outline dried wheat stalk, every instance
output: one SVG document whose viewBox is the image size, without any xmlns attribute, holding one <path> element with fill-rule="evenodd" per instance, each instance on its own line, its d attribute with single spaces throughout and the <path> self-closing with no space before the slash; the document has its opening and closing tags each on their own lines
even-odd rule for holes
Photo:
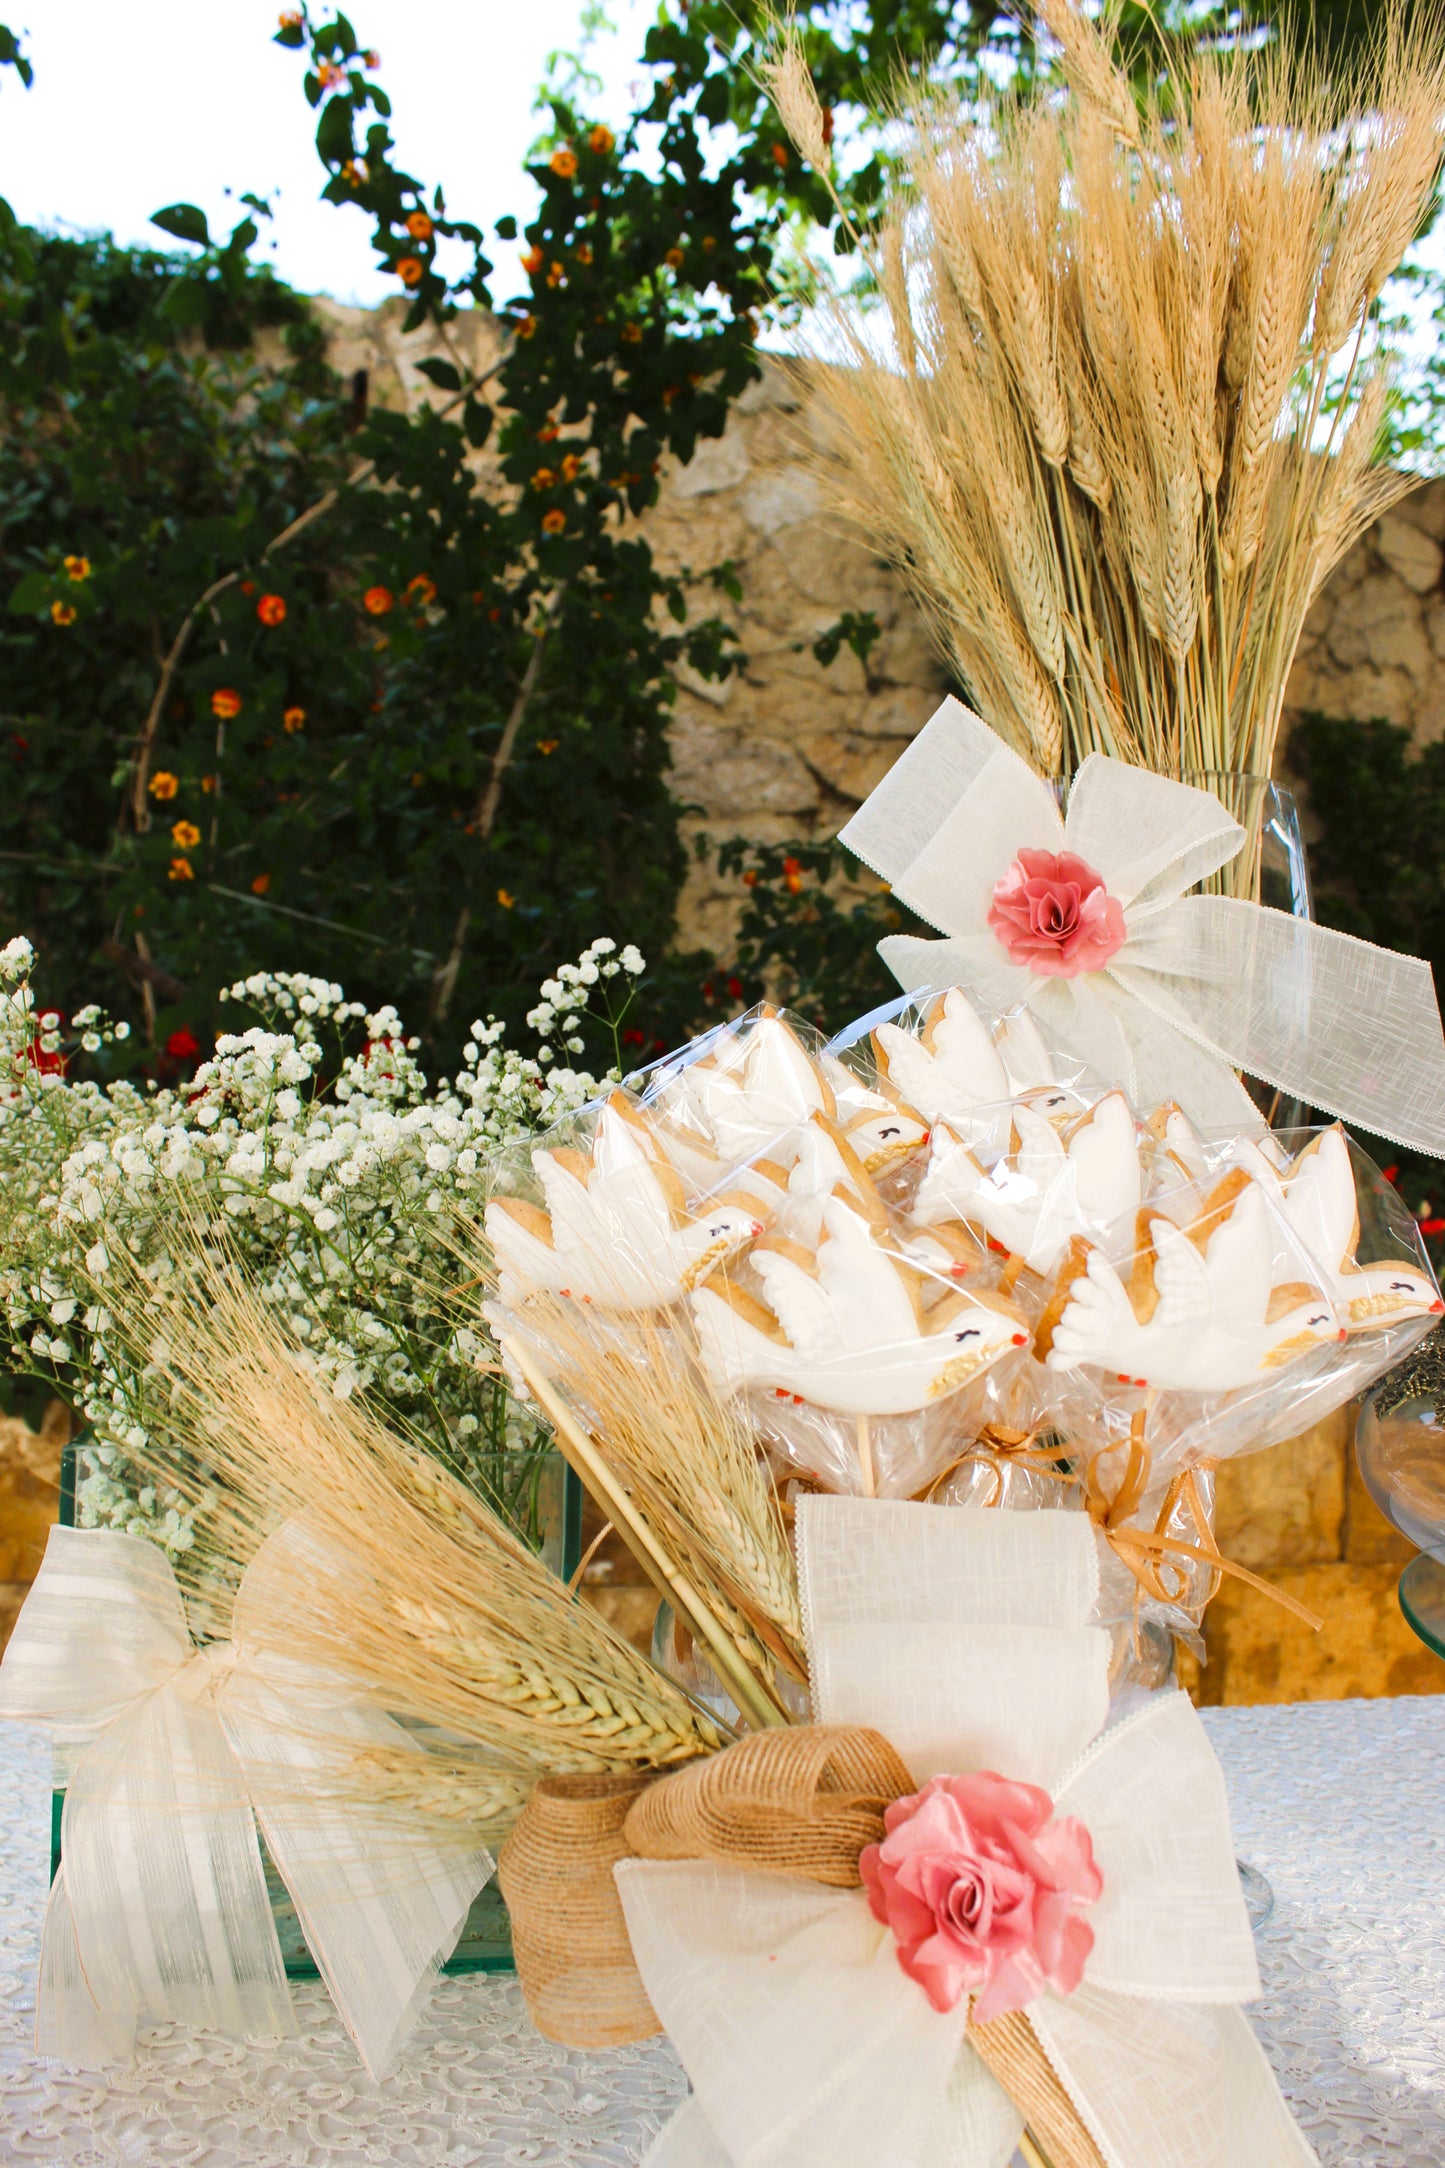
<svg viewBox="0 0 1445 2168">
<path fill-rule="evenodd" d="M 1140 105 L 1114 50 L 1114 32 L 1065 0 L 1040 0 L 1040 19 L 1061 50 L 1055 76 L 1036 89 L 968 107 L 935 92 L 905 94 L 906 173 L 864 249 L 891 333 L 884 359 L 872 304 L 835 292 L 829 310 L 832 368 L 808 371 L 810 395 L 828 424 L 817 467 L 842 522 L 901 568 L 943 651 L 990 722 L 1046 774 L 1068 774 L 1094 749 L 1166 771 L 1270 772 L 1288 675 L 1310 600 L 1363 527 L 1412 483 L 1376 463 L 1388 361 L 1370 312 L 1428 202 L 1443 144 L 1445 37 L 1435 9 L 1385 10 L 1373 39 L 1342 74 L 1282 48 L 1173 52 L 1165 98 Z M 779 110 L 805 157 L 819 137 L 800 47 L 784 31 L 771 79 Z"/>
<path fill-rule="evenodd" d="M 368 1706 L 403 1718 L 430 1750 L 392 1756 L 324 1734 L 332 1769 L 328 1785 L 434 1818 L 450 1796 L 452 1816 L 487 1824 L 509 1815 L 541 1773 L 664 1767 L 719 1748 L 724 1734 L 688 1697 L 570 1592 L 459 1481 L 318 1376 L 223 1251 L 182 1229 L 176 1245 L 188 1249 L 185 1271 L 158 1282 L 123 1257 L 106 1272 L 105 1302 L 137 1344 L 150 1348 L 152 1390 L 167 1401 L 164 1441 L 137 1456 L 186 1496 L 207 1497 L 216 1545 L 241 1568 L 280 1529 L 298 1550 L 248 1578 L 236 1617 L 208 1590 L 215 1626 L 245 1641 L 260 1629 L 266 1646 L 347 1681 Z"/>
</svg>

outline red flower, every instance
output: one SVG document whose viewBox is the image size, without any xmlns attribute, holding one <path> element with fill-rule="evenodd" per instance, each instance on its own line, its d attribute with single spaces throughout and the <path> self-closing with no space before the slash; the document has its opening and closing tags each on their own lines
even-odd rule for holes
<svg viewBox="0 0 1445 2168">
<path fill-rule="evenodd" d="M 741 999 L 743 994 L 743 988 L 741 980 L 735 975 L 728 978 L 726 985 L 729 996 L 735 1000 Z"/>
<path fill-rule="evenodd" d="M 1445 1217 L 1436 1216 L 1418 1221 L 1421 1232 L 1428 1237 L 1437 1237 L 1445 1233 Z"/>
<path fill-rule="evenodd" d="M 284 622 L 287 614 L 287 605 L 284 597 L 275 593 L 262 594 L 256 606 L 256 614 L 260 622 L 266 626 L 275 626 Z"/>
<path fill-rule="evenodd" d="M 199 1041 L 188 1027 L 181 1027 L 170 1034 L 166 1042 L 165 1053 L 172 1060 L 183 1062 L 194 1060 L 201 1052 Z"/>
<path fill-rule="evenodd" d="M 640 1030 L 634 1027 L 625 1030 L 622 1035 L 623 1043 L 630 1046 L 642 1047 L 646 1044 L 645 1034 Z"/>
<path fill-rule="evenodd" d="M 222 687 L 213 692 L 210 703 L 212 713 L 219 719 L 226 720 L 235 718 L 242 710 L 243 703 L 240 695 L 234 689 Z"/>
<path fill-rule="evenodd" d="M 384 585 L 378 584 L 367 589 L 362 597 L 364 609 L 373 616 L 381 616 L 386 614 L 394 607 L 394 597 L 390 589 Z"/>
</svg>

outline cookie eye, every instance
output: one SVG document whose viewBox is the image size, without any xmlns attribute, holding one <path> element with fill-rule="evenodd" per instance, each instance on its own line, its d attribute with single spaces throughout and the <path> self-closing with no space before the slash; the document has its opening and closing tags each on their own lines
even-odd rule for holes
<svg viewBox="0 0 1445 2168">
<path fill-rule="evenodd" d="M 1390 1283 L 1390 1291 L 1408 1294 L 1414 1292 L 1413 1283 L 1401 1280 Z"/>
<path fill-rule="evenodd" d="M 1309 1318 L 1307 1322 L 1310 1327 L 1320 1326 L 1332 1323 L 1332 1318 L 1325 1313 L 1317 1313 Z"/>
<path fill-rule="evenodd" d="M 880 1140 L 887 1140 L 898 1136 L 902 1133 L 898 1126 L 881 1128 L 878 1133 Z"/>
<path fill-rule="evenodd" d="M 961 1345 L 965 1342 L 982 1337 L 978 1328 L 967 1328 L 956 1332 L 953 1336 L 957 1344 Z"/>
</svg>

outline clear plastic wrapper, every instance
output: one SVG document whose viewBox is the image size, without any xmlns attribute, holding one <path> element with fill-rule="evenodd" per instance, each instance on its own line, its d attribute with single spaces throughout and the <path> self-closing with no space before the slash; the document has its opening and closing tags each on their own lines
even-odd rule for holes
<svg viewBox="0 0 1445 2168">
<path fill-rule="evenodd" d="M 1100 1619 L 1114 1634 L 1119 1687 L 1151 1683 L 1170 1634 L 1192 1635 L 1219 1575 L 1211 1528 L 1214 1465 L 1297 1433 L 1366 1388 L 1428 1332 L 1443 1306 L 1414 1222 L 1389 1184 L 1338 1124 L 1282 1137 L 1265 1129 L 1200 1137 L 1174 1107 L 1144 1108 L 1050 1049 L 1027 1014 L 984 1018 L 960 990 L 904 1001 L 829 1044 L 796 1018 L 762 1007 L 698 1040 L 496 1168 L 485 1224 L 498 1284 L 488 1316 L 501 1336 L 530 1342 L 608 1442 L 576 1352 L 591 1345 L 601 1362 L 619 1333 L 727 1409 L 777 1499 L 803 1487 L 1006 1511 L 1058 1506 L 1088 1512 L 1100 1537 Z"/>
</svg>

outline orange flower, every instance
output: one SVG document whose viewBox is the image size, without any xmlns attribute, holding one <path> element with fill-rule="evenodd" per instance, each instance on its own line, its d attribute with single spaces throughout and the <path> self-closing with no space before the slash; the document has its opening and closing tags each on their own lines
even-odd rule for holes
<svg viewBox="0 0 1445 2168">
<path fill-rule="evenodd" d="M 664 261 L 667 265 L 675 269 L 681 268 L 684 262 L 684 252 L 681 247 L 674 245 L 665 252 Z"/>
<path fill-rule="evenodd" d="M 504 888 L 499 888 L 496 893 L 497 901 L 502 907 L 509 910 L 514 908 L 516 899 L 512 893 Z"/>
<path fill-rule="evenodd" d="M 220 720 L 232 719 L 242 711 L 243 702 L 239 694 L 231 688 L 221 688 L 212 693 L 210 704 L 212 713 Z"/>
<path fill-rule="evenodd" d="M 363 606 L 369 615 L 379 617 L 388 613 L 394 607 L 394 597 L 390 589 L 384 585 L 378 584 L 367 589 L 363 596 Z"/>
<path fill-rule="evenodd" d="M 160 770 L 153 775 L 148 786 L 149 793 L 158 801 L 171 801 L 178 795 L 179 783 L 177 776 L 170 771 Z"/>
<path fill-rule="evenodd" d="M 589 243 L 581 243 L 574 251 L 577 262 L 584 266 L 590 266 L 594 259 L 594 251 Z"/>
<path fill-rule="evenodd" d="M 535 333 L 538 327 L 537 319 L 528 312 L 519 320 L 516 326 L 516 338 L 521 339 L 530 339 Z"/>
<path fill-rule="evenodd" d="M 756 869 L 747 869 L 742 876 L 743 885 L 750 889 L 756 886 L 759 879 L 759 875 Z"/>
<path fill-rule="evenodd" d="M 433 231 L 433 220 L 424 210 L 418 209 L 408 215 L 405 223 L 408 234 L 416 241 L 423 242 L 431 238 Z"/>
<path fill-rule="evenodd" d="M 545 253 L 540 246 L 533 246 L 522 258 L 522 267 L 529 275 L 533 275 L 542 269 L 545 260 Z"/>
<path fill-rule="evenodd" d="M 538 751 L 544 756 L 548 756 L 556 750 L 559 740 L 555 738 L 549 738 L 538 741 Z"/>
<path fill-rule="evenodd" d="M 560 427 L 554 423 L 550 423 L 535 433 L 538 441 L 544 443 L 554 441 L 560 436 Z"/>
<path fill-rule="evenodd" d="M 286 708 L 283 714 L 283 728 L 287 734 L 295 734 L 303 729 L 306 719 L 306 710 L 297 704 Z"/>
<path fill-rule="evenodd" d="M 531 479 L 531 485 L 534 489 L 543 490 L 552 488 L 556 481 L 556 474 L 550 467 L 542 466 L 537 469 Z"/>
<path fill-rule="evenodd" d="M 255 591 L 255 582 L 248 579 L 240 582 L 240 591 L 243 596 L 250 597 Z"/>
<path fill-rule="evenodd" d="M 340 169 L 342 179 L 350 185 L 359 188 L 369 179 L 369 170 L 364 159 L 347 158 Z"/>
<path fill-rule="evenodd" d="M 281 11 L 278 18 L 279 27 L 284 30 L 299 28 L 303 20 L 302 10 L 297 9 L 286 9 Z"/>
<path fill-rule="evenodd" d="M 264 896 L 268 892 L 271 882 L 271 875 L 267 871 L 254 876 L 250 883 L 251 891 L 258 896 Z"/>
<path fill-rule="evenodd" d="M 790 162 L 789 153 L 786 147 L 780 143 L 772 145 L 771 154 L 774 162 L 780 168 L 786 168 Z"/>
<path fill-rule="evenodd" d="M 406 287 L 410 289 L 419 284 L 424 274 L 424 267 L 420 259 L 414 256 L 406 256 L 399 260 L 395 267 L 396 272 Z"/>
<path fill-rule="evenodd" d="M 560 509 L 554 508 L 544 515 L 541 524 L 544 532 L 550 534 L 558 534 L 564 530 L 566 523 L 566 516 Z"/>
<path fill-rule="evenodd" d="M 346 81 L 346 70 L 337 64 L 323 60 L 318 66 L 317 72 L 319 82 L 323 91 L 331 91 Z"/>
<path fill-rule="evenodd" d="M 640 327 L 634 323 L 628 322 L 621 327 L 620 338 L 624 343 L 635 344 L 640 343 L 642 338 L 642 332 Z"/>
<path fill-rule="evenodd" d="M 372 71 L 379 69 L 381 62 L 380 50 L 374 49 L 367 49 L 363 57 L 365 69 Z"/>
<path fill-rule="evenodd" d="M 802 870 L 798 861 L 792 857 L 785 857 L 784 862 L 784 870 L 785 886 L 790 894 L 798 895 L 802 886 Z"/>
<path fill-rule="evenodd" d="M 50 614 L 53 622 L 60 627 L 67 627 L 75 622 L 78 613 L 73 605 L 56 599 L 50 606 Z"/>
<path fill-rule="evenodd" d="M 419 607 L 426 607 L 435 600 L 437 592 L 436 583 L 427 574 L 417 574 L 409 580 L 404 590 L 405 596 Z"/>
<path fill-rule="evenodd" d="M 201 840 L 200 829 L 189 820 L 181 819 L 173 825 L 171 833 L 173 841 L 180 851 L 184 852 L 195 848 Z"/>
<path fill-rule="evenodd" d="M 260 622 L 266 626 L 275 626 L 284 622 L 287 614 L 287 605 L 284 597 L 275 593 L 262 594 L 256 606 L 256 614 Z"/>
<path fill-rule="evenodd" d="M 194 879 L 194 873 L 189 859 L 182 855 L 176 855 L 170 862 L 168 869 L 168 878 L 173 881 L 190 881 Z"/>
<path fill-rule="evenodd" d="M 615 136 L 604 124 L 593 125 L 588 137 L 589 148 L 597 155 L 607 156 L 615 147 Z"/>
<path fill-rule="evenodd" d="M 87 580 L 91 575 L 92 568 L 89 559 L 82 555 L 71 554 L 64 557 L 62 567 L 72 582 L 78 583 Z"/>
<path fill-rule="evenodd" d="M 575 479 L 581 468 L 581 461 L 578 455 L 569 453 L 561 460 L 561 474 L 564 481 L 569 483 Z"/>
<path fill-rule="evenodd" d="M 210 795 L 216 787 L 217 777 L 208 774 L 201 777 L 201 787 L 204 795 Z"/>
<path fill-rule="evenodd" d="M 549 161 L 549 168 L 556 177 L 569 181 L 577 173 L 578 161 L 576 153 L 565 147 L 554 152 Z"/>
<path fill-rule="evenodd" d="M 549 288 L 554 289 L 561 284 L 564 276 L 564 266 L 559 262 L 554 261 L 550 266 L 547 278 L 547 284 Z"/>
</svg>

